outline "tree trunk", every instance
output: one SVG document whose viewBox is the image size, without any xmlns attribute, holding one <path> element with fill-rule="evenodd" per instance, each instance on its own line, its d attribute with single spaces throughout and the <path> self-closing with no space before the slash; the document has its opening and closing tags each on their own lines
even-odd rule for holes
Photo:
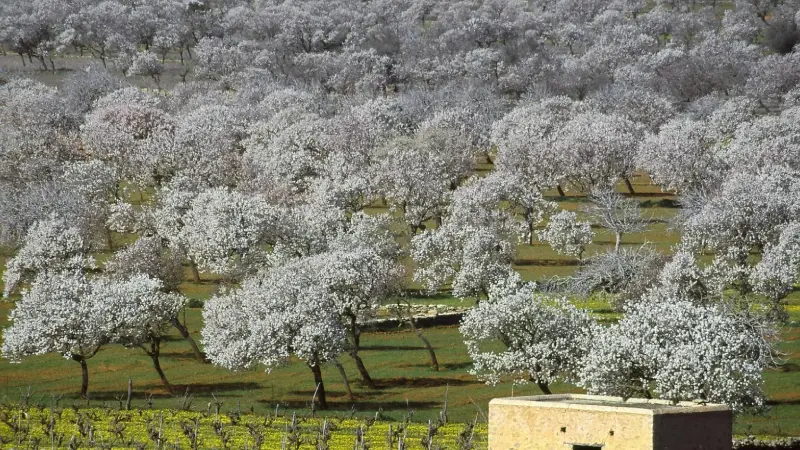
<svg viewBox="0 0 800 450">
<path fill-rule="evenodd" d="M 130 410 L 132 397 L 133 389 L 133 382 L 132 378 L 129 378 L 128 383 L 127 395 L 126 404 L 126 410 Z"/>
<path fill-rule="evenodd" d="M 81 397 L 87 399 L 88 397 L 88 387 L 89 379 L 88 368 L 85 357 L 81 355 L 72 354 L 72 360 L 79 362 L 81 366 L 82 376 L 81 392 L 80 393 Z"/>
<path fill-rule="evenodd" d="M 351 347 L 348 353 L 354 361 L 363 381 L 372 389 L 377 388 L 374 382 L 371 378 L 358 353 L 360 346 L 360 332 L 355 314 L 349 314 L 350 324 L 350 329 L 349 331 L 351 343 Z"/>
<path fill-rule="evenodd" d="M 541 382 L 537 382 L 537 385 L 544 394 L 548 395 L 552 394 L 551 390 L 549 389 L 549 385 L 546 383 Z"/>
<path fill-rule="evenodd" d="M 173 317 L 170 322 L 177 329 L 183 338 L 187 340 L 191 347 L 196 359 L 201 363 L 205 363 L 206 359 L 204 355 L 200 350 L 196 343 L 184 325 L 180 323 L 177 317 Z"/>
<path fill-rule="evenodd" d="M 615 252 L 618 252 L 621 241 L 622 235 L 622 233 L 618 232 L 616 232 L 615 235 Z"/>
<path fill-rule="evenodd" d="M 333 360 L 333 363 L 337 368 L 342 378 L 343 383 L 348 397 L 351 401 L 355 399 L 351 389 L 350 383 L 344 368 L 341 363 L 337 360 Z"/>
<path fill-rule="evenodd" d="M 377 388 L 374 382 L 371 378 L 362 360 L 358 354 L 356 349 L 352 349 L 349 353 L 351 357 L 354 361 L 363 381 L 372 389 L 376 389 Z"/>
<path fill-rule="evenodd" d="M 629 192 L 631 195 L 635 195 L 636 193 L 628 177 L 623 177 L 623 179 Z"/>
<path fill-rule="evenodd" d="M 559 196 L 563 197 L 567 196 L 566 195 L 561 186 L 559 185 L 561 184 L 557 184 L 557 189 Z"/>
<path fill-rule="evenodd" d="M 159 358 L 160 354 L 160 339 L 152 339 L 150 345 L 150 350 L 145 352 L 150 356 L 153 363 L 154 368 L 158 374 L 162 382 L 165 386 L 170 394 L 173 394 L 172 388 L 165 375 L 161 367 Z"/>
<path fill-rule="evenodd" d="M 524 218 L 528 226 L 529 236 L 529 245 L 534 245 L 534 231 L 535 225 L 533 222 L 532 216 L 532 212 L 529 209 L 525 211 L 525 213 Z"/>
<path fill-rule="evenodd" d="M 434 349 L 427 338 L 423 334 L 415 325 L 413 316 L 409 320 L 410 325 L 420 339 L 424 344 L 429 354 L 430 359 L 431 363 L 433 369 L 438 372 L 440 370 L 438 361 Z"/>
<path fill-rule="evenodd" d="M 356 350 L 356 353 L 360 348 L 360 330 L 357 322 L 357 318 L 355 314 L 350 314 L 348 315 L 350 322 L 350 331 L 351 339 Z"/>
<path fill-rule="evenodd" d="M 316 387 L 316 400 L 318 401 L 320 409 L 325 410 L 327 409 L 327 405 L 326 396 L 320 365 L 317 361 L 316 363 L 312 364 L 308 364 L 310 368 L 314 375 L 314 379 Z"/>
<path fill-rule="evenodd" d="M 199 271 L 196 264 L 193 259 L 193 258 L 189 257 L 189 265 L 192 272 L 193 280 L 196 284 L 201 282 Z"/>
</svg>

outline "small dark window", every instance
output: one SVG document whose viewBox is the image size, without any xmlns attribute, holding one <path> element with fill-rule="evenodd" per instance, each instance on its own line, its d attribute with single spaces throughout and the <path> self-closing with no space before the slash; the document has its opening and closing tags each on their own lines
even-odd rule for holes
<svg viewBox="0 0 800 450">
<path fill-rule="evenodd" d="M 582 445 L 573 445 L 573 450 L 601 450 L 602 446 Z"/>
</svg>

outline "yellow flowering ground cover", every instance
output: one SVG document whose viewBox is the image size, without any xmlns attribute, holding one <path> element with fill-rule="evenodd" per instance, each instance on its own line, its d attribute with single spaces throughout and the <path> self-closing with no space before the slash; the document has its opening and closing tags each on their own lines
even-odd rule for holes
<svg viewBox="0 0 800 450">
<path fill-rule="evenodd" d="M 290 416 L 265 416 L 232 412 L 216 412 L 212 407 L 205 411 L 151 410 L 121 410 L 110 408 L 39 408 L 16 405 L 0 405 L 0 441 L 4 449 L 82 449 L 86 448 L 109 449 L 294 449 L 332 450 L 375 449 L 486 449 L 487 427 L 486 423 L 432 423 L 390 422 L 381 420 Z"/>
</svg>

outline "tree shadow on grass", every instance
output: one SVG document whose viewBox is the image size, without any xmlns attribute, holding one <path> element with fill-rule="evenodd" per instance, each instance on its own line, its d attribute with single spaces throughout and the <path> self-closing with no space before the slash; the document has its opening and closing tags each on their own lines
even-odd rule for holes
<svg viewBox="0 0 800 450">
<path fill-rule="evenodd" d="M 185 342 L 187 340 L 181 336 L 175 335 L 166 335 L 161 338 L 162 342 L 181 342 L 181 341 Z"/>
<path fill-rule="evenodd" d="M 634 198 L 641 198 L 668 197 L 673 194 L 662 192 L 636 192 L 635 194 L 631 194 L 628 192 L 621 192 L 620 194 L 625 197 Z"/>
<path fill-rule="evenodd" d="M 376 345 L 368 345 L 360 347 L 360 351 L 406 351 L 411 350 L 415 351 L 420 350 L 426 350 L 425 347 L 420 346 L 400 345 L 384 345 L 378 344 Z"/>
<path fill-rule="evenodd" d="M 790 398 L 788 399 L 769 399 L 765 402 L 768 406 L 789 405 L 800 405 L 800 398 Z"/>
<path fill-rule="evenodd" d="M 470 369 L 474 366 L 472 362 L 462 362 L 460 363 L 446 364 L 442 366 L 447 370 L 463 370 Z"/>
<path fill-rule="evenodd" d="M 188 361 L 193 361 L 199 364 L 206 364 L 198 361 L 194 354 L 189 348 L 184 351 L 163 351 L 159 354 L 161 358 L 167 358 L 175 360 Z"/>
<path fill-rule="evenodd" d="M 477 380 L 473 380 L 448 377 L 416 377 L 412 378 L 402 377 L 394 377 L 375 380 L 377 387 L 381 389 L 398 388 L 426 388 L 452 386 L 462 386 L 480 384 Z"/>
<path fill-rule="evenodd" d="M 189 394 L 208 394 L 229 391 L 233 391 L 256 390 L 265 388 L 261 384 L 254 382 L 225 382 L 221 383 L 198 383 L 173 385 L 175 392 L 185 392 L 188 387 L 189 390 Z"/>
<path fill-rule="evenodd" d="M 380 401 L 382 400 L 370 401 L 357 400 L 349 401 L 342 391 L 342 393 L 332 391 L 327 393 L 328 397 L 328 412 L 333 411 L 375 411 L 382 409 L 386 411 L 409 410 L 423 410 L 441 406 L 442 401 Z M 311 400 L 313 393 L 309 392 L 307 401 L 284 401 L 272 402 L 263 400 L 259 400 L 260 403 L 272 405 L 280 404 L 280 408 L 286 410 L 298 410 L 310 408 Z"/>
<path fill-rule="evenodd" d="M 543 266 L 564 267 L 579 266 L 579 260 L 553 259 L 540 259 L 518 259 L 514 261 L 514 265 L 521 266 Z"/>
<path fill-rule="evenodd" d="M 796 363 L 791 362 L 787 362 L 776 367 L 774 370 L 780 372 L 800 372 L 800 366 Z"/>
<path fill-rule="evenodd" d="M 165 389 L 164 385 L 158 382 L 149 382 L 138 385 L 134 379 L 133 392 L 133 399 L 139 400 L 152 396 L 153 399 L 177 398 L 186 394 L 187 390 L 189 395 L 199 395 L 224 392 L 229 391 L 242 391 L 264 389 L 260 384 L 253 382 L 206 383 L 182 384 L 172 384 L 174 394 L 169 394 Z M 128 395 L 126 390 L 116 390 L 112 391 L 90 392 L 90 400 L 105 401 L 117 401 L 120 397 L 124 398 Z"/>
<path fill-rule="evenodd" d="M 431 373 L 439 373 L 448 370 L 447 366 L 440 365 L 440 372 L 433 371 L 433 367 L 429 361 L 426 362 L 416 363 L 401 363 L 397 365 L 398 367 L 411 368 L 419 368 L 426 369 L 424 368 L 431 369 Z"/>
</svg>

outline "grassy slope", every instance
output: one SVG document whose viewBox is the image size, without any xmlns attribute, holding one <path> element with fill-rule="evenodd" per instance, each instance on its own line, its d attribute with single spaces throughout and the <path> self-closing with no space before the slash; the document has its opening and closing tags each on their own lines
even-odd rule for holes
<svg viewBox="0 0 800 450">
<path fill-rule="evenodd" d="M 358 399 L 354 404 L 346 401 L 335 368 L 326 366 L 323 371 L 334 408 L 333 414 L 349 414 L 351 407 L 368 416 L 381 408 L 388 417 L 399 418 L 410 408 L 416 410 L 417 420 L 436 416 L 447 390 L 450 416 L 456 420 L 471 420 L 480 408 L 485 412 L 489 398 L 512 395 L 511 385 L 492 387 L 481 384 L 468 374 L 470 363 L 456 328 L 425 330 L 436 349 L 444 370 L 437 373 L 427 368 L 427 355 L 413 332 L 369 333 L 364 338 L 367 349 L 362 356 L 374 377 L 381 380 L 382 389 L 373 392 L 354 384 Z M 290 409 L 306 407 L 311 397 L 312 379 L 308 369 L 297 363 L 273 371 L 268 375 L 262 372 L 234 373 L 193 361 L 188 345 L 176 338 L 165 345 L 162 365 L 172 383 L 195 394 L 195 405 L 204 409 L 214 391 L 231 408 L 236 402 L 259 411 L 274 410 L 276 403 Z M 792 311 L 793 322 L 784 331 L 787 362 L 782 368 L 765 374 L 766 388 L 773 407 L 766 415 L 738 417 L 736 432 L 800 435 L 800 392 L 796 387 L 800 381 L 800 297 L 793 301 L 798 309 Z M 145 393 L 151 394 L 154 406 L 173 407 L 180 401 L 164 392 L 148 360 L 141 351 L 109 346 L 90 361 L 90 389 L 96 402 L 115 402 L 126 386 L 129 375 L 134 379 L 137 402 L 143 406 Z M 77 364 L 53 355 L 28 358 L 21 364 L 12 364 L 0 359 L 0 399 L 15 400 L 28 385 L 33 389 L 35 400 L 64 393 L 64 402 L 77 402 L 80 373 Z M 659 251 L 667 252 L 680 239 L 665 223 L 677 210 L 656 206 L 661 199 L 673 199 L 641 177 L 633 180 L 639 198 L 654 221 L 646 232 L 625 236 L 622 244 L 652 243 Z M 555 253 L 545 244 L 536 241 L 533 246 L 520 245 L 516 267 L 525 279 L 536 280 L 568 275 L 576 269 L 574 261 Z M 56 74 L 41 71 L 36 63 L 23 68 L 18 57 L 10 54 L 0 57 L 0 70 L 31 77 L 55 86 L 70 72 L 85 67 L 91 60 L 87 58 L 62 58 L 55 63 L 59 69 Z M 186 282 L 180 288 L 190 298 L 204 299 L 216 292 L 218 285 L 211 280 L 198 284 Z M 587 249 L 587 255 L 607 249 L 614 239 L 610 233 L 596 228 L 595 243 Z M 161 84 L 167 89 L 179 83 L 176 64 L 171 62 Z M 431 298 L 410 300 L 415 303 L 462 304 L 445 293 Z M 199 341 L 200 310 L 191 309 L 186 313 L 190 328 Z M 580 197 L 569 197 L 560 202 L 564 209 L 577 210 L 583 201 Z M 513 387 L 514 396 L 539 392 L 533 385 Z M 7 313 L 13 305 L 0 303 L 0 327 L 7 326 Z M 153 81 L 137 76 L 132 82 L 141 87 L 154 88 Z M 346 356 L 343 361 L 351 380 L 356 377 L 355 369 Z M 490 165 L 480 165 L 476 173 L 483 174 L 492 169 Z M 554 391 L 576 391 L 572 386 L 555 386 Z M 590 302 L 585 307 L 604 309 L 602 304 Z M 409 277 L 409 288 L 420 289 Z M 0 254 L 0 264 L 5 265 L 5 257 Z M 409 275 L 414 265 L 408 263 Z"/>
<path fill-rule="evenodd" d="M 494 397 L 540 393 L 535 386 L 484 385 L 469 374 L 470 362 L 457 329 L 453 326 L 424 330 L 437 351 L 442 370 L 436 373 L 429 368 L 427 354 L 417 337 L 408 331 L 370 333 L 365 336 L 363 357 L 368 368 L 380 384 L 380 389 L 373 391 L 354 383 L 357 401 L 347 401 L 335 367 L 326 364 L 323 371 L 333 409 L 330 414 L 373 416 L 380 408 L 388 419 L 401 419 L 409 409 L 415 410 L 415 420 L 436 417 L 447 392 L 450 418 L 459 421 L 471 420 L 480 411 L 486 412 L 488 401 Z M 214 392 L 230 409 L 238 403 L 259 412 L 274 411 L 276 405 L 289 410 L 307 408 L 312 395 L 313 383 L 309 370 L 301 363 L 293 363 L 267 374 L 260 370 L 236 373 L 194 361 L 187 344 L 175 336 L 165 344 L 162 365 L 169 379 L 182 393 L 188 387 L 197 408 L 205 408 Z M 780 369 L 766 373 L 766 389 L 774 406 L 766 415 L 738 417 L 736 425 L 737 432 L 744 433 L 800 435 L 800 393 L 796 388 L 800 378 L 800 297 L 791 308 L 794 321 L 783 332 L 787 342 L 781 347 L 787 354 L 787 363 Z M 128 377 L 134 378 L 135 404 L 146 405 L 145 396 L 151 394 L 154 407 L 176 407 L 181 399 L 169 395 L 161 386 L 148 358 L 139 350 L 128 350 L 118 346 L 109 346 L 89 361 L 92 403 L 107 402 L 115 404 L 126 388 Z M 51 401 L 51 397 L 63 394 L 65 403 L 81 402 L 77 397 L 80 373 L 77 364 L 54 355 L 27 358 L 21 365 L 0 361 L 0 399 L 15 400 L 30 386 L 36 400 Z M 556 254 L 546 245 L 537 242 L 532 246 L 520 245 L 517 269 L 528 279 L 541 279 L 556 275 L 568 275 L 576 268 L 569 259 Z M 633 244 L 648 242 L 666 253 L 679 237 L 668 231 L 666 223 L 654 223 L 647 232 L 626 236 L 623 242 Z M 198 284 L 186 282 L 181 288 L 190 297 L 205 299 L 218 288 L 212 280 Z M 654 203 L 666 197 L 638 178 L 636 186 L 642 201 Z M 188 309 L 186 317 L 196 339 L 200 339 L 201 317 L 199 309 Z M 610 234 L 598 230 L 596 242 L 587 252 L 604 251 L 613 240 Z M 645 210 L 656 219 L 667 220 L 676 212 L 672 208 L 650 207 Z M 443 294 L 430 298 L 414 298 L 414 302 L 456 304 L 461 302 Z M 6 326 L 11 303 L 1 303 L 0 308 L 0 326 Z M 342 361 L 351 380 L 357 379 L 357 373 L 349 358 L 343 355 Z M 578 197 L 562 201 L 562 207 L 575 210 L 582 202 Z M 576 392 L 575 386 L 554 386 L 554 392 Z M 604 305 L 594 302 L 585 306 L 601 310 Z"/>
<path fill-rule="evenodd" d="M 488 386 L 479 382 L 468 373 L 470 362 L 455 326 L 424 330 L 436 350 L 443 370 L 434 373 L 428 366 L 427 354 L 414 334 L 406 331 L 365 334 L 363 360 L 381 387 L 374 391 L 353 383 L 357 400 L 351 403 L 346 399 L 337 371 L 327 364 L 323 371 L 334 415 L 350 415 L 353 408 L 358 416 L 372 416 L 381 408 L 385 417 L 398 420 L 405 416 L 407 409 L 416 410 L 414 420 L 435 418 L 447 392 L 450 418 L 455 421 L 471 420 L 481 409 L 485 414 L 488 401 L 493 397 L 538 394 L 538 389 L 532 385 L 514 387 L 510 385 Z M 256 412 L 274 411 L 277 404 L 283 410 L 305 409 L 314 391 L 310 372 L 303 364 L 293 363 L 267 374 L 261 371 L 235 373 L 193 360 L 188 345 L 177 338 L 166 343 L 162 365 L 170 380 L 182 392 L 188 387 L 195 396 L 194 406 L 204 410 L 213 392 L 231 409 L 239 402 L 244 410 L 253 407 Z M 800 314 L 794 311 L 792 324 L 783 332 L 787 342 L 781 346 L 787 354 L 787 362 L 782 368 L 765 373 L 766 388 L 773 407 L 765 415 L 737 417 L 736 432 L 743 433 L 800 435 L 800 394 L 796 387 L 800 381 Z M 134 379 L 136 406 L 145 406 L 145 393 L 152 394 L 154 407 L 176 407 L 182 400 L 171 396 L 163 389 L 144 354 L 138 350 L 127 350 L 119 346 L 108 346 L 90 361 L 90 389 L 94 406 L 105 401 L 115 405 L 126 388 L 128 376 Z M 34 392 L 33 399 L 49 403 L 53 395 L 64 394 L 63 404 L 81 403 L 77 396 L 80 380 L 79 366 L 54 354 L 28 358 L 21 365 L 0 361 L 0 400 L 16 400 L 29 385 Z M 199 339 L 200 310 L 192 309 L 186 312 L 190 327 Z M 348 357 L 342 357 L 350 379 L 355 379 L 357 372 Z M 561 385 L 553 387 L 555 392 L 577 392 L 576 387 Z M 4 318 L 9 306 L 4 304 L 0 313 Z"/>
</svg>

